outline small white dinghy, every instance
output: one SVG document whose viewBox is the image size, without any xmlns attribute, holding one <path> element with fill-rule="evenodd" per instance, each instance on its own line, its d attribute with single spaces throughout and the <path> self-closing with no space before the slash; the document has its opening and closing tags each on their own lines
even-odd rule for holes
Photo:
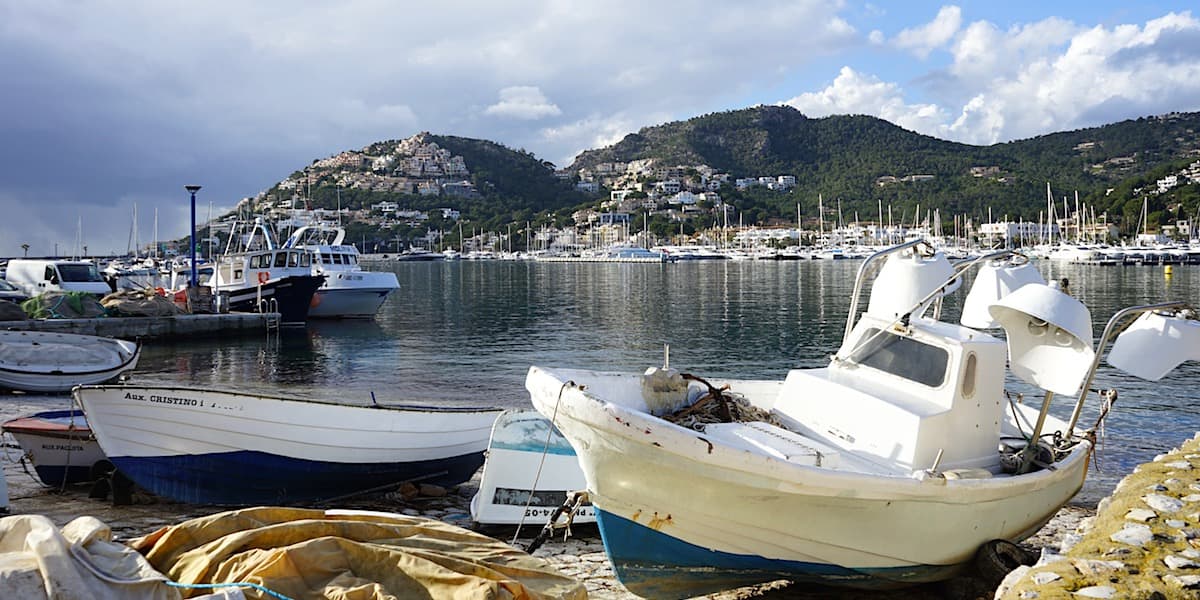
<svg viewBox="0 0 1200 600">
<path fill-rule="evenodd" d="M 573 448 L 548 419 L 531 409 L 510 409 L 500 414 L 493 426 L 479 487 L 470 505 L 472 519 L 477 523 L 510 525 L 523 524 L 544 524 L 567 501 L 569 493 L 585 490 L 586 483 Z M 595 518 L 591 505 L 585 504 L 575 509 L 572 521 L 576 523 L 594 522 Z"/>
<path fill-rule="evenodd" d="M 1114 315 L 1094 347 L 1090 313 L 1081 302 L 1031 277 L 1029 262 L 1003 251 L 955 267 L 920 239 L 875 254 L 859 267 L 842 347 L 826 368 L 792 370 L 783 380 L 723 380 L 708 385 L 665 368 L 626 374 L 574 369 L 531 367 L 526 384 L 535 407 L 553 420 L 577 452 L 608 556 L 621 583 L 644 598 L 683 598 L 781 578 L 867 588 L 900 586 L 949 578 L 972 560 L 978 549 L 1021 540 L 1037 531 L 1084 483 L 1095 428 L 1076 427 L 1103 348 L 1129 316 L 1142 315 L 1113 345 L 1109 365 L 1142 377 L 1157 379 L 1185 359 L 1200 359 L 1200 325 L 1193 310 L 1178 302 L 1127 308 Z M 964 269 L 986 261 L 964 305 L 961 325 L 940 320 L 940 298 L 958 285 Z M 1005 390 L 1006 372 L 1045 391 L 1041 406 L 1017 403 Z M 1056 419 L 1049 411 L 1054 395 L 1078 396 L 1070 420 Z M 857 301 L 874 267 L 888 259 L 873 282 L 868 309 L 860 316 Z M 684 427 L 679 417 L 716 404 L 715 419 Z M 1006 341 L 982 330 L 1003 327 Z"/>
<path fill-rule="evenodd" d="M 140 354 L 140 345 L 135 342 L 104 337 L 64 333 L 29 331 L 0 331 L 0 387 L 31 392 L 51 393 L 68 391 L 76 385 L 98 384 L 114 380 L 124 373 L 135 368 Z"/>
</svg>

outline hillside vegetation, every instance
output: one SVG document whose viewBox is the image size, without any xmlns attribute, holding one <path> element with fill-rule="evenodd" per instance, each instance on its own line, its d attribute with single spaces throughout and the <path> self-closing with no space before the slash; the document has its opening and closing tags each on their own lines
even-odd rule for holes
<svg viewBox="0 0 1200 600">
<path fill-rule="evenodd" d="M 319 161 L 291 175 L 292 190 L 277 186 L 263 195 L 270 200 L 308 196 L 311 207 L 362 209 L 390 200 L 403 209 L 429 212 L 428 220 L 394 223 L 382 228 L 369 222 L 353 223 L 349 239 L 414 240 L 431 230 L 451 232 L 460 222 L 472 229 L 498 231 L 511 226 L 569 225 L 573 210 L 599 207 L 613 189 L 620 189 L 635 180 L 652 186 L 655 176 L 594 178 L 597 167 L 649 160 L 657 167 L 683 167 L 692 174 L 699 165 L 730 177 L 717 191 L 745 225 L 795 223 L 798 209 L 802 218 L 815 221 L 818 195 L 825 199 L 826 219 L 836 218 L 839 207 L 844 219 L 874 220 L 879 210 L 891 211 L 893 220 L 911 222 L 918 207 L 923 215 L 936 208 L 944 221 L 964 215 L 979 223 L 990 217 L 1037 221 L 1046 205 L 1046 183 L 1050 183 L 1058 206 L 1074 195 L 1130 232 L 1138 223 L 1144 198 L 1149 198 L 1151 225 L 1196 215 L 1200 198 L 1198 185 L 1184 185 L 1162 194 L 1149 194 L 1156 180 L 1200 158 L 1200 113 L 1174 113 L 987 146 L 962 144 L 915 133 L 874 117 L 853 114 L 810 119 L 791 107 L 758 106 L 644 128 L 611 146 L 582 152 L 564 171 L 524 150 L 515 150 L 491 141 L 423 133 L 409 139 L 379 142 L 357 151 L 348 151 L 350 167 L 322 168 Z M 418 193 L 418 181 L 392 186 L 350 186 L 346 174 L 356 171 L 381 179 L 398 176 L 391 163 L 383 171 L 368 164 L 373 158 L 395 155 L 415 143 L 443 150 L 466 166 L 462 178 L 468 194 Z M 781 191 L 759 188 L 738 189 L 731 184 L 737 178 L 794 175 L 795 187 Z M 710 211 L 688 218 L 688 232 L 710 225 L 720 215 Z M 656 231 L 679 230 L 661 214 L 650 220 Z M 575 186 L 582 176 L 601 186 L 594 194 L 578 191 Z M 461 222 L 444 220 L 438 207 L 461 211 Z"/>
</svg>

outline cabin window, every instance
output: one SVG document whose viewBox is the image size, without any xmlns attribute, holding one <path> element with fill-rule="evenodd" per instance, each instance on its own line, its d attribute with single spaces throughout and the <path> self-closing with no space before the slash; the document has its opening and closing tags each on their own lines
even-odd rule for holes
<svg viewBox="0 0 1200 600">
<path fill-rule="evenodd" d="M 334 254 L 333 257 L 333 263 L 336 264 L 343 264 L 343 256 L 339 254 Z"/>
<path fill-rule="evenodd" d="M 239 282 L 243 280 L 244 273 L 242 269 L 236 269 L 233 273 L 233 281 Z"/>
<path fill-rule="evenodd" d="M 250 268 L 254 269 L 263 268 L 263 255 L 254 255 L 250 257 L 249 266 Z"/>
<path fill-rule="evenodd" d="M 275 255 L 274 263 L 274 267 L 283 268 L 287 266 L 287 252 L 280 252 Z"/>
<path fill-rule="evenodd" d="M 356 259 L 354 255 L 347 255 L 344 257 L 346 263 L 351 265 L 356 264 Z"/>
<path fill-rule="evenodd" d="M 44 280 L 49 281 L 53 281 L 57 278 L 57 273 L 54 267 L 51 265 L 45 267 L 44 276 Z"/>
<path fill-rule="evenodd" d="M 964 370 L 961 388 L 963 399 L 969 399 L 975 395 L 976 385 L 977 356 L 972 352 L 967 355 L 966 364 Z"/>
<path fill-rule="evenodd" d="M 298 267 L 300 262 L 300 253 L 294 252 L 288 252 L 288 267 Z"/>
<path fill-rule="evenodd" d="M 918 341 L 912 338 L 870 328 L 864 335 L 865 342 L 852 353 L 855 362 L 931 387 L 939 387 L 944 383 L 950 355 L 947 350 Z"/>
<path fill-rule="evenodd" d="M 303 267 L 310 267 L 312 264 L 311 259 L 311 255 L 308 253 L 302 253 L 300 257 L 300 265 Z"/>
</svg>

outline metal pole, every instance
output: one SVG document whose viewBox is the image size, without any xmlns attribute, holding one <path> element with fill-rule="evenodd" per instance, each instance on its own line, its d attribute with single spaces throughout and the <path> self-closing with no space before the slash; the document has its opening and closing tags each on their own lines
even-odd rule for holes
<svg viewBox="0 0 1200 600">
<path fill-rule="evenodd" d="M 188 185 L 184 188 L 190 193 L 191 199 L 191 226 L 189 240 L 190 272 L 189 286 L 195 288 L 198 284 L 198 277 L 197 272 L 195 242 L 196 220 L 196 213 L 195 198 L 196 192 L 200 190 L 202 186 L 196 185 Z"/>
</svg>

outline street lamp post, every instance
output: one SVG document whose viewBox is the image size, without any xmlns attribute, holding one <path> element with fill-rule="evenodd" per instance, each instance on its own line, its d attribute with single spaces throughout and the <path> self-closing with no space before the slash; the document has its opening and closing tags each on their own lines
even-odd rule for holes
<svg viewBox="0 0 1200 600">
<path fill-rule="evenodd" d="M 190 264 L 190 276 L 189 285 L 193 288 L 197 287 L 198 283 L 195 243 L 196 219 L 195 198 L 196 192 L 200 190 L 202 186 L 196 185 L 186 185 L 185 190 L 189 192 L 191 197 L 191 226 L 189 240 Z"/>
</svg>

